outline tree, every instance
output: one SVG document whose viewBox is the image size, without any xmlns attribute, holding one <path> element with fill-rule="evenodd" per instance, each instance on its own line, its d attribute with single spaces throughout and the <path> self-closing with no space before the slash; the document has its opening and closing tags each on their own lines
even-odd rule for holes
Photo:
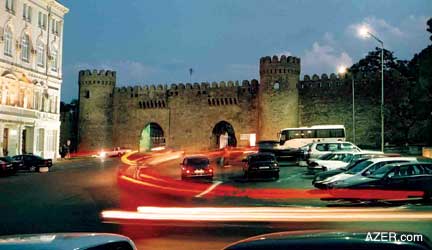
<svg viewBox="0 0 432 250">
<path fill-rule="evenodd" d="M 424 115 L 420 100 L 423 94 L 416 80 L 416 70 L 412 67 L 413 61 L 399 60 L 394 56 L 394 53 L 388 50 L 384 50 L 384 88 L 385 99 L 384 104 L 386 141 L 399 144 L 404 144 L 410 141 L 410 133 L 412 128 L 421 120 Z M 360 60 L 350 68 L 350 72 L 356 74 L 361 74 L 368 77 L 368 81 L 370 86 L 380 87 L 381 81 L 381 48 L 376 48 L 375 50 L 368 53 L 365 58 Z M 376 95 L 376 99 L 379 103 L 379 95 Z"/>
<path fill-rule="evenodd" d="M 373 73 L 377 73 L 381 72 L 381 48 L 376 47 L 374 51 L 369 52 L 367 56 L 355 64 L 350 67 L 349 71 L 354 74 L 361 73 L 366 74 Z M 397 68 L 397 59 L 391 51 L 384 49 L 384 71 L 386 72 Z"/>
<path fill-rule="evenodd" d="M 427 25 L 429 26 L 427 29 L 428 32 L 432 33 L 432 18 L 431 18 L 427 21 Z M 432 36 L 430 36 L 430 40 L 432 41 Z"/>
</svg>

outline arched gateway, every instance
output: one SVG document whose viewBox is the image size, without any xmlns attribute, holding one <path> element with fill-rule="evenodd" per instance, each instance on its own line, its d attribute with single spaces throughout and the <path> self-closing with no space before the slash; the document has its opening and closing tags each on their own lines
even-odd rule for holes
<svg viewBox="0 0 432 250">
<path fill-rule="evenodd" d="M 214 127 L 212 131 L 212 146 L 215 148 L 223 148 L 227 146 L 231 146 L 235 147 L 237 144 L 235 133 L 233 126 L 229 123 L 225 121 L 219 121 Z"/>
<path fill-rule="evenodd" d="M 165 141 L 164 132 L 162 128 L 159 124 L 152 122 L 147 124 L 143 130 L 142 130 L 139 143 L 139 151 L 142 152 L 150 150 L 150 149 L 156 147 L 163 146 L 165 145 Z"/>
</svg>

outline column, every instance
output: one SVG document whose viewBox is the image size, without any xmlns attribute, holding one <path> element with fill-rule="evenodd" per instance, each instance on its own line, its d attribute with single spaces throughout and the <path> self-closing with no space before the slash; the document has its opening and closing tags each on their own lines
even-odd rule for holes
<svg viewBox="0 0 432 250">
<path fill-rule="evenodd" d="M 22 148 L 23 140 L 22 136 L 23 130 L 23 125 L 19 124 L 17 127 L 18 132 L 17 136 L 18 140 L 17 145 L 17 154 L 22 154 Z"/>
</svg>

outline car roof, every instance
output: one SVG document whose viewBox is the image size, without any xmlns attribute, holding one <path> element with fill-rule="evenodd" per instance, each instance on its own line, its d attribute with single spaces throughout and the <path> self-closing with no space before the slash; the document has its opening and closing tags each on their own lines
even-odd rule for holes
<svg viewBox="0 0 432 250">
<path fill-rule="evenodd" d="M 367 237 L 371 232 L 353 232 L 299 231 L 296 232 L 285 232 L 260 235 L 245 239 L 232 244 L 225 248 L 225 250 L 250 249 L 318 249 L 322 246 L 326 246 L 335 249 L 419 249 L 431 249 L 431 244 L 428 238 L 424 236 L 422 241 L 412 242 L 406 241 L 402 242 L 382 241 L 366 241 Z M 404 235 L 413 234 L 415 233 L 403 232 L 394 232 L 399 235 Z"/>
<path fill-rule="evenodd" d="M 275 156 L 273 153 L 269 152 L 259 152 L 257 153 L 249 154 L 248 157 L 263 156 Z"/>
<path fill-rule="evenodd" d="M 201 154 L 196 154 L 198 155 L 189 155 L 184 157 L 184 159 L 201 159 L 206 158 L 204 159 L 209 159 L 209 157 L 205 155 Z"/>
<path fill-rule="evenodd" d="M 346 143 L 355 145 L 351 142 L 347 141 L 320 141 L 319 142 L 315 142 L 311 143 L 316 145 L 317 144 L 342 144 Z"/>
<path fill-rule="evenodd" d="M 416 157 L 379 157 L 375 158 L 370 158 L 369 161 L 372 161 L 374 163 L 390 161 L 400 161 L 398 160 L 407 161 L 418 161 L 418 158 Z"/>
</svg>

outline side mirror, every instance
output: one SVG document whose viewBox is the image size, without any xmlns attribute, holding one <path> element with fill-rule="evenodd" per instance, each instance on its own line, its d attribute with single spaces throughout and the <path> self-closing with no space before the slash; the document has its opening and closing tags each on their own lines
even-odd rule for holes
<svg viewBox="0 0 432 250">
<path fill-rule="evenodd" d="M 371 174 L 371 170 L 370 172 L 369 170 L 365 172 L 364 175 L 365 176 L 367 176 Z"/>
</svg>

